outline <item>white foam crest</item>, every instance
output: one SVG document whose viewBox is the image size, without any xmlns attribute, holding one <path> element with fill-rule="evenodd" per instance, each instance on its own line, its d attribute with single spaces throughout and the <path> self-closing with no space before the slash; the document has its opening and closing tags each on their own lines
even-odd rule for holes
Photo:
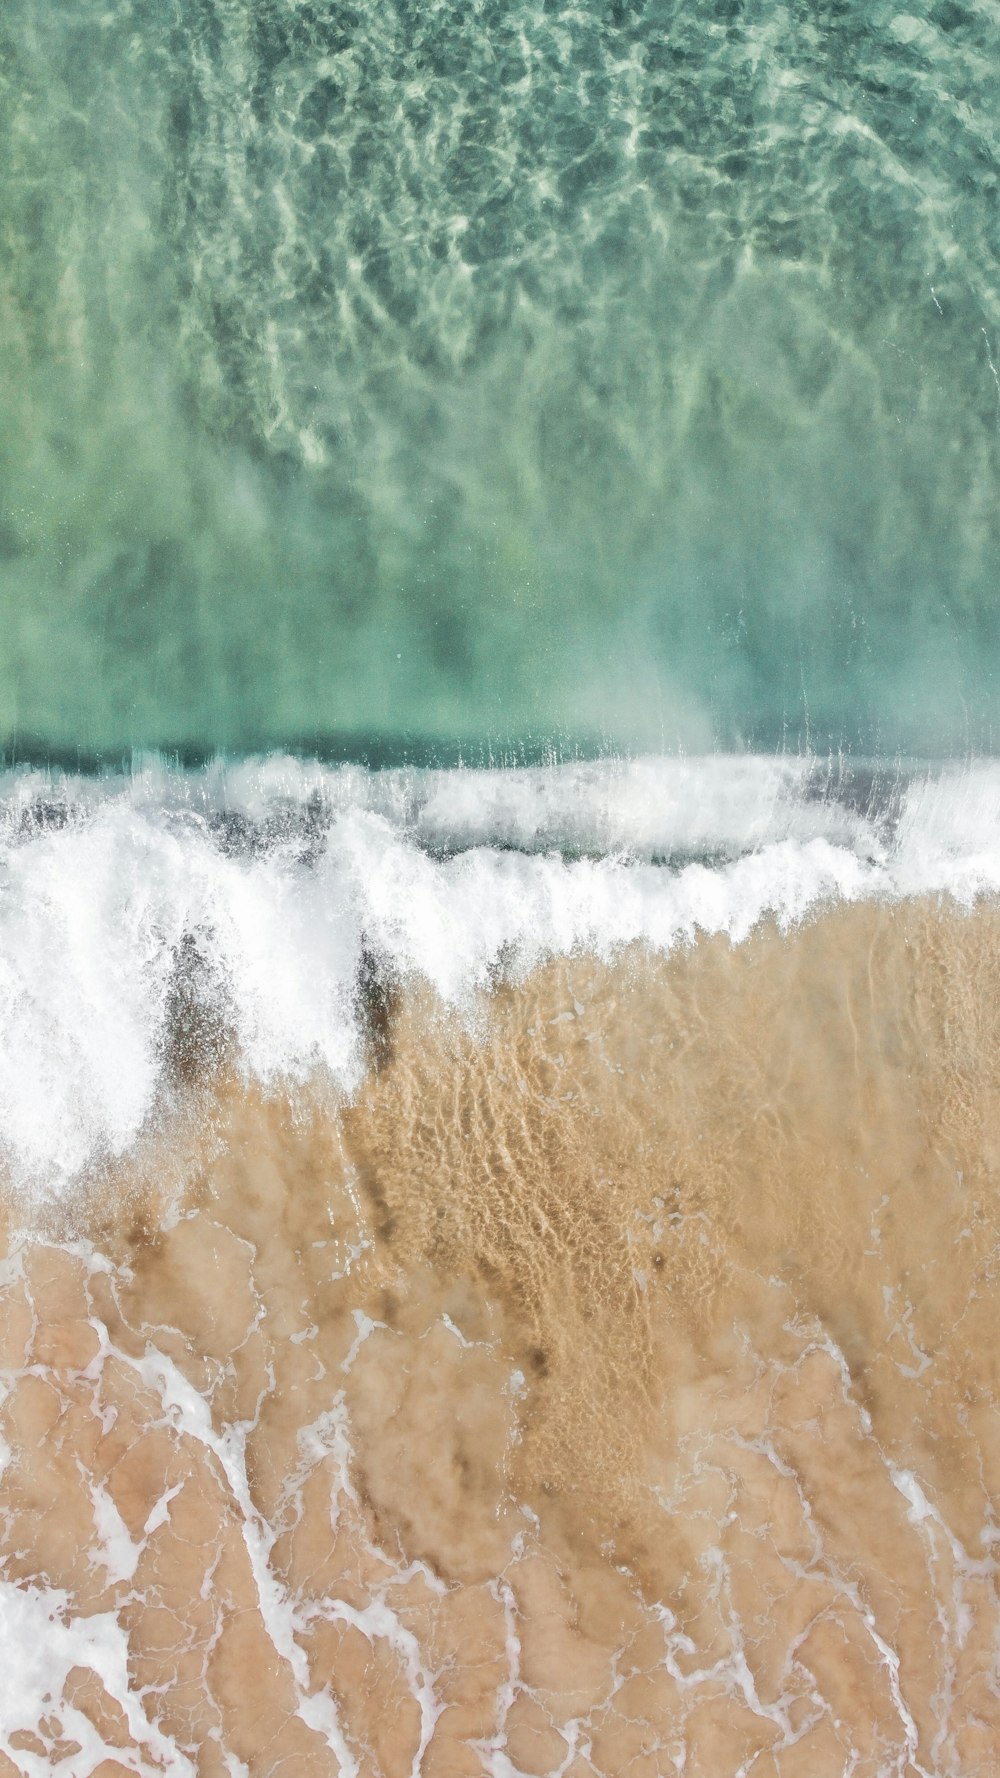
<svg viewBox="0 0 1000 1778">
<path fill-rule="evenodd" d="M 744 756 L 609 758 L 521 768 L 432 770 L 412 768 L 372 771 L 351 764 L 337 767 L 278 755 L 235 762 L 216 761 L 197 771 L 179 772 L 157 757 L 139 762 L 126 781 L 119 775 L 53 778 L 39 770 L 0 774 L 0 806 L 10 824 L 29 815 L 33 805 L 58 806 L 73 818 L 85 817 L 125 794 L 135 811 L 236 815 L 262 823 L 291 808 L 305 810 L 311 802 L 333 813 L 361 810 L 379 814 L 423 845 L 444 851 L 485 844 L 534 850 L 550 847 L 596 853 L 622 849 L 643 856 L 737 853 L 782 839 L 822 837 L 856 847 L 876 842 L 872 824 L 842 801 L 820 794 L 833 769 L 803 757 Z"/>
<path fill-rule="evenodd" d="M 1000 882 L 1000 766 L 991 762 L 977 762 L 962 768 L 951 768 L 915 779 L 908 787 L 897 830 L 894 849 L 895 877 L 900 893 L 946 892 L 967 904 L 980 895 L 995 892 Z"/>
<path fill-rule="evenodd" d="M 854 839 L 861 823 L 847 811 L 801 795 L 812 771 L 807 760 L 719 757 L 708 759 L 645 759 L 580 763 L 561 768 L 425 774 L 414 825 L 424 843 L 447 847 L 503 844 L 526 850 L 545 844 L 593 852 L 626 850 L 639 856 L 746 851 L 753 846 L 789 837 Z"/>
<path fill-rule="evenodd" d="M 501 967 L 520 976 L 548 957 L 584 950 L 606 957 L 637 942 L 664 952 L 703 933 L 724 933 L 738 943 L 767 915 L 786 928 L 829 900 L 947 891 L 963 901 L 1000 888 L 1000 768 L 988 764 L 902 780 L 880 813 L 817 791 L 817 768 L 795 760 L 604 762 L 510 773 L 377 773 L 276 759 L 184 774 L 153 763 L 128 779 L 52 779 L 27 772 L 8 779 L 0 808 L 0 1140 L 14 1174 L 26 1188 L 56 1192 L 102 1158 L 124 1154 L 155 1112 L 178 967 L 192 942 L 203 992 L 217 997 L 247 1075 L 265 1084 L 293 1083 L 320 1069 L 344 1092 L 356 1090 L 366 1059 L 357 981 L 366 952 L 391 976 L 426 979 L 446 1004 L 466 1009 Z"/>
</svg>

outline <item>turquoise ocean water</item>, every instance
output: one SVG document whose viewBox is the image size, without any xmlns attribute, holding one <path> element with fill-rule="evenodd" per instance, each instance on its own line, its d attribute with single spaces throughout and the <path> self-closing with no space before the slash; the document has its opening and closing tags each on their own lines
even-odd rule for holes
<svg viewBox="0 0 1000 1778">
<path fill-rule="evenodd" d="M 583 0 L 353 0 L 6 0 L 0 20 L 0 738 L 6 756 L 118 760 L 137 748 L 177 748 L 185 758 L 288 747 L 374 761 L 601 749 L 739 748 L 934 754 L 992 750 L 1000 639 L 1000 205 L 1000 19 L 989 0 L 900 8 L 877 0 Z"/>
</svg>

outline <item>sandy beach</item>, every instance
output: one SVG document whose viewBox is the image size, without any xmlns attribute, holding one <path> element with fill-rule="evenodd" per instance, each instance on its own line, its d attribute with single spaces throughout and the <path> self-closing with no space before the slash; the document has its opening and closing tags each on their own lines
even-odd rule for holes
<svg viewBox="0 0 1000 1778">
<path fill-rule="evenodd" d="M 920 903 L 833 909 L 788 936 L 764 927 L 741 947 L 710 939 L 667 958 L 565 959 L 485 998 L 473 1020 L 446 1016 L 425 989 L 386 995 L 363 1091 L 339 1105 L 320 1085 L 278 1100 L 247 1091 L 229 1071 L 190 1068 L 160 1126 L 122 1168 L 31 1229 L 11 1202 L 3 1287 L 5 1611 L 49 1628 L 51 1668 L 43 1693 L 23 1675 L 23 1721 L 3 1770 L 70 1771 L 81 1748 L 92 1772 L 404 1775 L 527 1774 L 781 1778 L 992 1773 L 1000 1756 L 994 1503 L 1000 1470 L 996 1367 L 1000 953 L 997 910 Z"/>
</svg>

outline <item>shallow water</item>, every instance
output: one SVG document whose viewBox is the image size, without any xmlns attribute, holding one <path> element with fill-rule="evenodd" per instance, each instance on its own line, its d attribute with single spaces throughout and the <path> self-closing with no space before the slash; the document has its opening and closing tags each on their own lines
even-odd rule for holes
<svg viewBox="0 0 1000 1778">
<path fill-rule="evenodd" d="M 454 759 L 458 747 L 543 755 L 547 747 L 841 746 L 864 753 L 993 750 L 1000 639 L 997 620 L 1000 317 L 996 225 L 1000 36 L 990 0 L 898 10 L 895 4 L 642 0 L 621 4 L 363 1 L 351 7 L 289 0 L 78 0 L 70 12 L 38 0 L 7 0 L 1 28 L 0 520 L 0 746 L 36 756 L 120 757 L 136 745 L 236 752 L 317 743 L 331 757 Z"/>
</svg>

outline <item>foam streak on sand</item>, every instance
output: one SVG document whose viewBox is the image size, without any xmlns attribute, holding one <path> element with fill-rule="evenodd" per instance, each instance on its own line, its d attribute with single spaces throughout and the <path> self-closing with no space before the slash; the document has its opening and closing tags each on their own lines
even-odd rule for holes
<svg viewBox="0 0 1000 1778">
<path fill-rule="evenodd" d="M 0 1774 L 140 1775 L 494 1778 L 992 1778 L 1000 1759 L 997 1298 L 1000 1243 L 1000 772 L 826 773 L 805 762 L 595 764 L 481 781 L 470 804 L 461 776 L 339 774 L 277 761 L 238 771 L 8 786 L 0 915 L 4 1116 L 10 1161 L 0 1302 L 3 1567 L 0 1606 L 14 1658 L 0 1692 Z"/>
</svg>

